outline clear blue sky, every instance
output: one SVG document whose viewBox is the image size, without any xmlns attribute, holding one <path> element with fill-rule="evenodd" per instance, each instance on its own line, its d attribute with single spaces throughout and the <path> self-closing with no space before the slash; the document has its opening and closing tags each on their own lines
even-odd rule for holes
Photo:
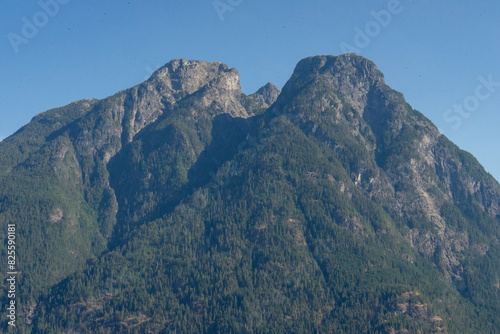
<svg viewBox="0 0 500 334">
<path fill-rule="evenodd" d="M 63 0 L 21 1 L 5 0 L 0 3 L 0 138 L 6 138 L 40 112 L 84 98 L 102 98 L 141 82 L 157 67 L 175 58 L 195 59 L 224 62 L 240 72 L 243 91 L 250 94 L 269 81 L 281 88 L 290 76 L 297 62 L 304 57 L 320 54 L 342 54 L 348 44 L 359 54 L 373 60 L 384 74 L 389 85 L 403 93 L 410 104 L 431 119 L 441 131 L 462 148 L 474 154 L 487 170 L 500 180 L 500 157 L 498 153 L 500 116 L 500 2 L 489 0 L 468 1 L 464 0 L 408 0 L 340 1 L 312 0 L 306 1 L 218 0 L 219 13 L 214 9 L 214 0 L 150 1 L 124 0 Z M 390 12 L 391 17 L 382 15 L 377 23 L 372 13 L 382 11 Z M 52 3 L 43 10 L 40 3 Z M 53 1 L 58 1 L 58 8 L 54 8 Z M 360 31 L 368 36 L 359 37 Z M 29 29 L 32 23 L 36 30 Z"/>
</svg>

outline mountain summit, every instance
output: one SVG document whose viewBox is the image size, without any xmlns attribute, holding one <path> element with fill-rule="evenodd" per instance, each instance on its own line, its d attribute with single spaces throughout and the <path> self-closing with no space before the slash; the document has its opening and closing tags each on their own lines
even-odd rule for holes
<svg viewBox="0 0 500 334">
<path fill-rule="evenodd" d="M 353 54 L 338 56 L 315 56 L 300 61 L 282 91 L 269 83 L 250 96 L 242 93 L 237 71 L 217 62 L 174 60 L 157 70 L 146 82 L 102 100 L 83 100 L 41 114 L 0 144 L 0 222 L 6 232 L 8 224 L 15 223 L 18 279 L 18 332 L 23 333 L 168 333 L 494 333 L 500 325 L 500 184 L 468 153 L 461 150 L 440 133 L 432 122 L 405 102 L 403 95 L 387 86 L 382 75 L 373 62 Z M 7 258 L 7 247 L 2 247 L 2 258 Z"/>
</svg>

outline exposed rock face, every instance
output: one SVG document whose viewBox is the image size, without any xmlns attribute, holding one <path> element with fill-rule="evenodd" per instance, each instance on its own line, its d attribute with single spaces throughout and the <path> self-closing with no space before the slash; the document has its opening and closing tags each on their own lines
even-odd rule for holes
<svg viewBox="0 0 500 334">
<path fill-rule="evenodd" d="M 171 61 L 164 66 L 155 71 L 148 81 L 156 81 L 162 83 L 163 95 L 167 97 L 177 94 L 192 94 L 211 82 L 215 81 L 224 83 L 221 87 L 228 90 L 239 90 L 239 78 L 236 70 L 230 68 L 223 64 L 218 62 L 190 61 L 183 59 L 178 59 Z M 172 101 L 178 100 L 178 98 Z"/>
<path fill-rule="evenodd" d="M 337 57 L 321 56 L 307 58 L 299 62 L 291 78 L 285 86 L 274 107 L 276 113 L 284 114 L 307 133 L 323 141 L 340 152 L 351 154 L 355 145 L 346 144 L 345 137 L 351 135 L 355 141 L 362 144 L 363 149 L 356 148 L 358 155 L 350 155 L 355 162 L 349 165 L 352 182 L 369 197 L 388 206 L 403 219 L 415 220 L 411 217 L 420 217 L 415 222 L 418 226 L 402 229 L 401 233 L 415 250 L 435 259 L 436 263 L 450 279 L 459 284 L 463 277 L 462 263 L 465 251 L 469 248 L 468 231 L 456 231 L 448 225 L 457 217 L 443 215 L 443 207 L 459 205 L 467 198 L 472 198 L 492 218 L 497 218 L 500 201 L 498 183 L 480 167 L 473 157 L 459 150 L 446 139 L 429 120 L 406 103 L 402 94 L 394 91 L 385 85 L 383 76 L 371 61 L 351 54 Z M 332 132 L 328 127 L 336 127 L 338 132 Z"/>
<path fill-rule="evenodd" d="M 83 142 L 94 143 L 96 151 L 110 143 L 112 137 L 120 136 L 122 144 L 130 143 L 134 136 L 147 126 L 155 122 L 161 116 L 172 111 L 180 100 L 194 97 L 194 109 L 210 109 L 211 116 L 223 113 L 236 117 L 248 117 L 253 114 L 251 110 L 245 108 L 237 71 L 217 62 L 191 61 L 181 59 L 170 62 L 153 73 L 150 79 L 142 84 L 102 101 L 98 109 L 101 114 L 97 132 L 84 134 Z M 259 96 L 266 93 L 267 96 L 255 102 L 260 108 L 264 108 L 275 101 L 277 93 L 269 88 L 263 88 L 261 93 L 253 94 Z M 118 147 L 107 154 L 109 160 L 116 152 Z M 105 110 L 106 117 L 101 113 Z"/>
<path fill-rule="evenodd" d="M 374 63 L 365 59 L 352 54 L 347 54 L 339 57 L 325 56 L 319 56 L 311 57 L 301 60 L 296 67 L 291 79 L 283 89 L 283 98 L 296 95 L 307 86 L 312 84 L 327 87 L 337 93 L 337 97 L 340 97 L 357 111 L 362 114 L 368 102 L 369 94 L 375 86 L 384 84 L 384 79 L 382 74 L 376 67 Z"/>
<path fill-rule="evenodd" d="M 178 137 L 169 144 L 180 149 L 189 148 L 193 163 L 206 145 L 210 145 L 212 138 L 201 132 L 210 134 L 210 128 L 216 116 L 225 115 L 232 119 L 245 119 L 265 110 L 276 100 L 280 90 L 269 83 L 248 97 L 241 91 L 239 75 L 236 70 L 218 62 L 192 61 L 177 59 L 160 68 L 145 82 L 101 100 L 81 100 L 64 107 L 50 110 L 33 118 L 32 122 L 2 142 L 2 149 L 11 154 L 0 156 L 0 175 L 21 169 L 52 177 L 52 172 L 60 183 L 55 185 L 79 194 L 85 201 L 83 207 L 69 209 L 63 208 L 46 214 L 47 220 L 53 223 L 66 224 L 73 235 L 90 235 L 98 240 L 87 240 L 86 250 L 72 265 L 76 265 L 93 256 L 92 251 L 99 253 L 112 238 L 119 211 L 119 200 L 110 183 L 108 166 L 115 156 L 131 144 L 138 135 L 150 126 L 173 119 L 188 124 L 177 132 Z M 69 273 L 49 265 L 39 279 L 49 284 Z M 74 223 L 86 215 L 86 210 L 93 210 L 97 221 L 93 224 Z M 53 240 L 52 245 L 62 244 L 69 248 L 60 252 L 74 252 L 71 243 Z M 34 249 L 46 247 L 40 239 L 31 244 Z M 225 128 L 242 136 L 246 135 L 240 128 Z M 165 141 L 164 133 L 159 133 L 154 140 Z M 42 228 L 37 222 L 33 222 L 35 231 Z M 0 218 L 10 216 L 9 212 L 0 213 Z M 23 171 L 31 181 L 36 178 Z M 34 264 L 27 262 L 26 271 Z M 10 208 L 15 211 L 16 204 L 12 204 Z M 72 271 L 72 267 L 68 266 L 67 270 Z M 77 203 L 83 203 L 79 197 Z"/>
<path fill-rule="evenodd" d="M 281 91 L 275 86 L 271 83 L 267 83 L 266 85 L 259 89 L 256 93 L 252 95 L 256 97 L 260 103 L 268 108 L 269 107 L 276 101 Z"/>
</svg>

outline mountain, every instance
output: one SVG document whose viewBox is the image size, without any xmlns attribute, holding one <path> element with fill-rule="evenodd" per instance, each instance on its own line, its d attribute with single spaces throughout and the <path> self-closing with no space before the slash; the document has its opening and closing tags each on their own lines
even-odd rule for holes
<svg viewBox="0 0 500 334">
<path fill-rule="evenodd" d="M 3 323 L 5 331 L 24 333 L 474 333 L 497 333 L 500 325 L 500 184 L 468 153 L 461 150 L 440 133 L 432 122 L 405 102 L 403 95 L 386 86 L 383 75 L 370 60 L 351 54 L 339 56 L 317 56 L 301 60 L 282 91 L 269 83 L 250 96 L 242 93 L 237 71 L 217 62 L 174 60 L 156 71 L 148 81 L 103 100 L 83 100 L 41 114 L 0 144 L 0 223 L 4 232 L 9 224 L 16 223 L 17 287 L 17 327 Z M 2 304 L 7 306 L 7 285 L 3 285 Z M 7 258 L 7 247 L 2 247 L 2 258 Z"/>
</svg>

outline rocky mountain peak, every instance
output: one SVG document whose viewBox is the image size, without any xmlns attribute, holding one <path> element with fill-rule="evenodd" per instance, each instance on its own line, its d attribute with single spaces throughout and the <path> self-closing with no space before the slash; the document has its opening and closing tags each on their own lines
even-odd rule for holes
<svg viewBox="0 0 500 334">
<path fill-rule="evenodd" d="M 208 84 L 213 85 L 215 83 L 226 90 L 241 91 L 239 75 L 236 69 L 230 68 L 225 64 L 218 62 L 195 61 L 182 59 L 177 59 L 171 61 L 153 73 L 149 81 L 160 81 L 169 88 L 176 91 L 183 91 L 188 94 L 192 94 Z"/>
<path fill-rule="evenodd" d="M 289 97 L 300 93 L 300 91 L 309 86 L 321 87 L 333 92 L 344 100 L 361 113 L 366 106 L 369 92 L 375 87 L 385 84 L 383 75 L 377 68 L 373 62 L 363 57 L 352 54 L 346 54 L 339 56 L 316 56 L 305 58 L 298 63 L 291 78 L 283 89 L 283 98 L 288 99 Z"/>
<path fill-rule="evenodd" d="M 256 95 L 260 95 L 261 96 L 264 103 L 269 106 L 273 104 L 276 100 L 281 92 L 277 87 L 270 82 L 264 86 L 259 89 L 256 93 Z"/>
<path fill-rule="evenodd" d="M 337 82 L 341 82 L 346 79 L 356 78 L 360 81 L 368 81 L 372 83 L 384 82 L 383 74 L 381 73 L 373 62 L 361 56 L 358 56 L 354 54 L 346 54 L 338 56 L 314 56 L 305 58 L 298 63 L 293 74 L 312 76 L 310 75 L 331 75 Z"/>
</svg>

